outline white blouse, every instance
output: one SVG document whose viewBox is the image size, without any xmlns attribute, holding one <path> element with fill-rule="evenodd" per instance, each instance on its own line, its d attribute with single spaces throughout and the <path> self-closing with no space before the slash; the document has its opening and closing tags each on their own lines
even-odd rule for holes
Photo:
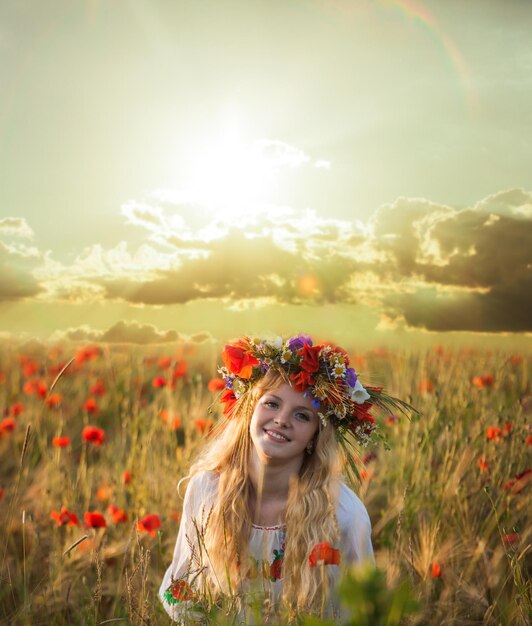
<svg viewBox="0 0 532 626">
<path fill-rule="evenodd" d="M 201 553 L 202 547 L 198 543 L 198 533 L 207 520 L 210 511 L 216 499 L 218 484 L 218 475 L 213 472 L 200 472 L 192 477 L 187 487 L 184 500 L 182 516 L 171 565 L 167 569 L 160 587 L 159 594 L 164 607 L 173 620 L 183 622 L 185 616 L 192 618 L 201 616 L 194 610 L 193 602 L 187 599 L 185 581 L 192 585 L 196 576 L 200 581 L 202 564 Z M 368 560 L 374 564 L 373 550 L 371 540 L 371 523 L 365 507 L 357 496 L 345 484 L 341 483 L 336 511 L 340 534 L 340 552 L 342 564 L 350 565 Z M 249 554 L 257 563 L 257 578 L 261 579 L 259 587 L 270 594 L 274 602 L 279 598 L 282 589 L 281 566 L 285 543 L 285 529 L 284 525 L 268 527 L 252 525 L 250 537 Z M 183 590 L 182 599 L 178 600 L 166 591 L 172 586 L 172 581 L 183 580 Z M 339 571 L 338 565 L 329 565 L 330 578 L 334 585 L 338 577 Z M 338 613 L 338 607 L 335 599 L 330 599 L 333 604 L 328 612 L 332 616 Z"/>
</svg>

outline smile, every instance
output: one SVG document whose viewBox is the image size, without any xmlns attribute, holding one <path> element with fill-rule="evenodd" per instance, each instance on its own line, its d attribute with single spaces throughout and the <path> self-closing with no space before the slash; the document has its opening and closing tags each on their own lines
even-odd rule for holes
<svg viewBox="0 0 532 626">
<path fill-rule="evenodd" d="M 291 440 L 286 437 L 280 433 L 270 430 L 266 430 L 263 432 L 265 432 L 269 439 L 270 439 L 277 442 L 288 442 Z"/>
</svg>

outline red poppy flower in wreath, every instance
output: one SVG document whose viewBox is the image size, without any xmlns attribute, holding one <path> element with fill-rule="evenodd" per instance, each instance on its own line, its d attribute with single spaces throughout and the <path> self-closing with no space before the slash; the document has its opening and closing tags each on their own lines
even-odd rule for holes
<svg viewBox="0 0 532 626">
<path fill-rule="evenodd" d="M 316 545 L 311 552 L 309 559 L 310 567 L 314 567 L 321 563 L 329 565 L 339 565 L 341 560 L 340 551 L 332 547 L 329 542 L 321 542 Z"/>
<path fill-rule="evenodd" d="M 303 358 L 299 364 L 300 367 L 307 372 L 311 373 L 319 371 L 319 353 L 322 348 L 321 345 L 312 347 L 305 343 L 298 353 Z"/>
<path fill-rule="evenodd" d="M 95 511 L 91 512 L 85 512 L 84 517 L 85 522 L 89 527 L 94 528 L 106 528 L 107 524 L 105 518 L 102 513 Z"/>
<path fill-rule="evenodd" d="M 82 439 L 87 442 L 90 442 L 99 447 L 106 439 L 104 430 L 97 427 L 89 426 L 84 427 L 82 434 Z"/>
<path fill-rule="evenodd" d="M 294 382 L 293 387 L 295 391 L 302 393 L 306 391 L 308 387 L 313 385 L 315 381 L 310 372 L 303 370 L 295 374 L 291 374 L 290 379 Z"/>
<path fill-rule="evenodd" d="M 221 355 L 225 365 L 230 373 L 234 374 L 244 379 L 248 379 L 251 377 L 253 368 L 259 365 L 259 361 L 252 355 L 248 351 L 246 346 L 239 342 L 235 345 L 226 345 L 224 350 Z"/>
<path fill-rule="evenodd" d="M 149 514 L 137 522 L 137 530 L 142 532 L 146 532 L 150 534 L 150 536 L 155 537 L 157 529 L 161 526 L 161 522 L 159 516 L 156 514 Z"/>
</svg>

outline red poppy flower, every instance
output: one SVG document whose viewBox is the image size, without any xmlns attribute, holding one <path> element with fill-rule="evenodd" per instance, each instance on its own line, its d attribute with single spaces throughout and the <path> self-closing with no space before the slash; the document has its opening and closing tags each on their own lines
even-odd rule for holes
<svg viewBox="0 0 532 626">
<path fill-rule="evenodd" d="M 172 380 L 175 381 L 186 376 L 188 369 L 188 363 L 184 360 L 179 360 L 175 365 L 172 374 Z"/>
<path fill-rule="evenodd" d="M 505 534 L 502 538 L 503 543 L 507 546 L 511 546 L 519 542 L 520 538 L 519 534 L 515 532 L 510 532 L 512 533 Z"/>
<path fill-rule="evenodd" d="M 166 369 L 170 367 L 172 363 L 172 358 L 169 356 L 163 356 L 161 357 L 160 357 L 157 363 L 159 369 Z"/>
<path fill-rule="evenodd" d="M 59 407 L 62 402 L 62 395 L 59 393 L 51 393 L 46 399 L 46 405 L 50 408 L 55 408 Z"/>
<path fill-rule="evenodd" d="M 84 410 L 85 410 L 90 414 L 96 414 L 98 411 L 98 407 L 97 403 L 95 399 L 91 397 L 86 400 L 83 406 Z"/>
<path fill-rule="evenodd" d="M 52 445 L 55 447 L 64 448 L 70 445 L 71 443 L 71 439 L 67 436 L 57 436 L 52 439 Z"/>
<path fill-rule="evenodd" d="M 299 364 L 300 367 L 307 372 L 312 373 L 319 371 L 319 353 L 322 348 L 321 345 L 312 347 L 305 343 L 302 348 L 297 352 L 302 358 Z"/>
<path fill-rule="evenodd" d="M 210 380 L 207 386 L 208 390 L 212 392 L 216 392 L 221 391 L 225 388 L 225 383 L 223 379 L 215 377 Z"/>
<path fill-rule="evenodd" d="M 155 377 L 152 381 L 152 386 L 155 388 L 161 388 L 165 386 L 167 381 L 166 382 L 166 378 L 159 376 Z"/>
<path fill-rule="evenodd" d="M 99 397 L 103 396 L 106 392 L 106 387 L 104 381 L 100 380 L 97 380 L 90 388 L 90 392 L 91 394 Z"/>
<path fill-rule="evenodd" d="M 477 459 L 477 465 L 481 473 L 485 473 L 489 471 L 489 464 L 486 458 L 482 456 Z"/>
<path fill-rule="evenodd" d="M 196 597 L 194 593 L 188 583 L 184 580 L 180 579 L 181 580 L 176 581 L 170 589 L 170 593 L 176 600 L 181 601 L 194 600 Z"/>
<path fill-rule="evenodd" d="M 105 502 L 109 500 L 112 496 L 112 490 L 106 483 L 102 483 L 98 488 L 96 492 L 96 499 L 101 502 Z"/>
<path fill-rule="evenodd" d="M 195 428 L 197 432 L 201 435 L 208 433 L 213 429 L 214 423 L 211 419 L 203 418 L 196 418 L 193 422 Z"/>
<path fill-rule="evenodd" d="M 5 417 L 0 423 L 0 439 L 4 434 L 11 433 L 15 430 L 17 425 L 15 419 L 12 417 Z"/>
<path fill-rule="evenodd" d="M 282 571 L 283 557 L 279 557 L 274 560 L 271 564 L 269 573 L 270 579 L 274 581 L 281 579 L 282 575 Z"/>
<path fill-rule="evenodd" d="M 513 427 L 513 422 L 507 422 L 505 423 L 504 423 L 501 429 L 503 435 L 505 436 L 509 434 L 512 431 Z"/>
<path fill-rule="evenodd" d="M 526 445 L 531 446 L 532 444 L 532 434 L 528 434 L 525 440 Z"/>
<path fill-rule="evenodd" d="M 220 396 L 220 402 L 224 405 L 223 412 L 224 415 L 231 415 L 233 408 L 237 401 L 236 395 L 232 389 L 224 389 Z"/>
<path fill-rule="evenodd" d="M 3 488 L 0 488 L 0 501 L 2 500 L 5 492 Z"/>
<path fill-rule="evenodd" d="M 64 505 L 59 512 L 54 510 L 50 513 L 50 518 L 55 521 L 58 526 L 62 526 L 66 525 L 73 526 L 79 526 L 79 521 L 75 513 L 69 511 Z"/>
<path fill-rule="evenodd" d="M 311 374 L 304 370 L 300 371 L 300 372 L 290 375 L 290 379 L 294 382 L 293 386 L 294 390 L 304 394 L 308 387 L 313 385 L 315 381 Z"/>
<path fill-rule="evenodd" d="M 26 360 L 22 367 L 23 374 L 26 378 L 30 377 L 34 375 L 38 372 L 39 368 L 37 362 L 33 360 Z"/>
<path fill-rule="evenodd" d="M 85 522 L 89 527 L 94 528 L 106 528 L 107 525 L 104 516 L 99 512 L 96 511 L 92 512 L 85 512 L 84 517 Z"/>
<path fill-rule="evenodd" d="M 434 386 L 432 382 L 428 379 L 422 379 L 419 383 L 419 384 L 418 388 L 421 393 L 429 393 L 433 392 L 434 388 Z"/>
<path fill-rule="evenodd" d="M 329 565 L 339 565 L 341 560 L 340 551 L 332 547 L 329 542 L 323 542 L 317 544 L 311 551 L 309 558 L 310 567 L 314 567 L 319 564 L 322 563 Z"/>
<path fill-rule="evenodd" d="M 168 425 L 171 430 L 180 430 L 182 426 L 181 418 L 177 415 L 172 415 L 168 421 Z"/>
<path fill-rule="evenodd" d="M 124 510 L 120 509 L 114 505 L 109 505 L 107 510 L 111 516 L 115 524 L 124 523 L 128 521 L 128 517 Z"/>
<path fill-rule="evenodd" d="M 244 379 L 248 379 L 251 377 L 253 368 L 259 365 L 259 361 L 249 353 L 246 346 L 240 342 L 235 345 L 226 345 L 224 350 L 221 355 L 225 365 L 230 372 Z"/>
<path fill-rule="evenodd" d="M 486 431 L 486 435 L 487 439 L 493 441 L 497 442 L 499 441 L 501 436 L 502 436 L 502 430 L 498 427 L 488 427 Z"/>
<path fill-rule="evenodd" d="M 153 538 L 156 533 L 156 529 L 160 527 L 161 525 L 160 519 L 158 515 L 154 514 L 150 514 L 146 516 L 137 522 L 137 530 L 143 532 L 148 532 Z"/>
<path fill-rule="evenodd" d="M 20 415 L 24 410 L 24 406 L 22 403 L 18 402 L 10 406 L 9 410 L 9 414 L 14 417 L 16 417 Z"/>
<path fill-rule="evenodd" d="M 399 419 L 396 415 L 390 414 L 384 420 L 385 425 L 389 427 L 391 427 L 399 423 Z"/>
<path fill-rule="evenodd" d="M 472 385 L 480 389 L 487 387 L 492 388 L 494 384 L 494 377 L 491 373 L 483 376 L 474 376 L 472 379 Z"/>
<path fill-rule="evenodd" d="M 515 495 L 520 494 L 525 488 L 530 481 L 532 481 L 532 469 L 529 468 L 522 472 L 515 475 L 514 479 L 507 481 L 504 487 L 505 491 L 509 491 Z"/>
<path fill-rule="evenodd" d="M 430 564 L 430 574 L 432 578 L 440 578 L 442 574 L 442 570 L 440 565 L 438 563 L 434 562 Z"/>
<path fill-rule="evenodd" d="M 106 439 L 104 430 L 97 427 L 91 426 L 85 426 L 82 432 L 82 439 L 87 442 L 91 442 L 97 446 L 101 445 Z"/>
<path fill-rule="evenodd" d="M 101 353 L 100 349 L 96 346 L 92 346 L 88 345 L 90 346 L 85 346 L 77 350 L 75 357 L 77 365 L 82 365 L 84 362 L 92 360 L 98 357 Z"/>
<path fill-rule="evenodd" d="M 124 470 L 122 478 L 123 480 L 124 485 L 128 485 L 130 483 L 132 476 L 131 472 L 127 469 L 125 470 Z"/>
</svg>

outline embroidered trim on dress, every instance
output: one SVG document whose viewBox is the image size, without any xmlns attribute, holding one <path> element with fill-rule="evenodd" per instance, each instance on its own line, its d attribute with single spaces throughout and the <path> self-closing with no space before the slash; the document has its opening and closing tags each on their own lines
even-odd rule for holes
<svg viewBox="0 0 532 626">
<path fill-rule="evenodd" d="M 268 531 L 272 531 L 286 528 L 286 524 L 282 524 L 274 526 L 263 526 L 252 523 L 252 527 L 258 529 Z"/>
</svg>

